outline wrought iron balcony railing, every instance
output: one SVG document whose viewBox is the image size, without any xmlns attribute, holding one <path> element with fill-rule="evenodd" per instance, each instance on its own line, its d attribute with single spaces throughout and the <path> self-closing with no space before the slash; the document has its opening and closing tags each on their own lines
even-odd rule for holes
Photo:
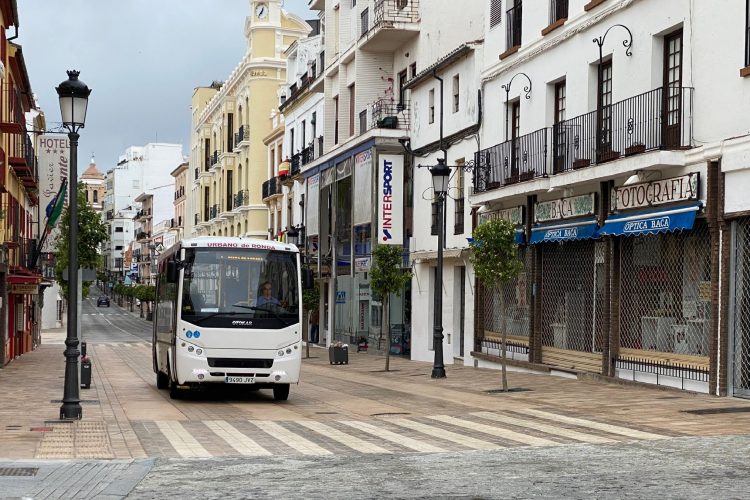
<svg viewBox="0 0 750 500">
<path fill-rule="evenodd" d="M 686 87 L 661 87 L 602 108 L 561 122 L 553 126 L 552 139 L 552 174 L 586 167 L 596 163 L 602 163 L 622 157 L 656 149 L 679 149 L 692 147 L 692 101 L 693 89 Z"/>
<path fill-rule="evenodd" d="M 408 101 L 398 102 L 392 101 L 388 99 L 380 99 L 371 104 L 371 128 L 385 128 L 392 129 L 409 130 L 410 124 L 410 107 Z"/>
<path fill-rule="evenodd" d="M 234 144 L 235 148 L 242 142 L 245 140 L 245 126 L 241 125 L 237 133 L 235 133 L 235 142 Z"/>
<path fill-rule="evenodd" d="M 315 159 L 314 149 L 311 143 L 308 147 L 304 148 L 301 153 L 301 165 L 303 166 L 311 162 Z M 294 171 L 291 175 L 295 175 Z"/>
<path fill-rule="evenodd" d="M 536 177 L 547 177 L 547 165 L 549 128 L 544 128 L 479 151 L 475 160 L 476 164 L 485 166 L 474 170 L 474 189 L 478 192 L 490 190 L 502 186 L 532 179 Z"/>
<path fill-rule="evenodd" d="M 299 172 L 301 167 L 302 153 L 296 153 L 292 155 L 290 169 L 290 175 L 295 175 Z"/>
<path fill-rule="evenodd" d="M 242 206 L 249 204 L 249 194 L 248 190 L 239 190 L 234 196 L 233 200 L 233 204 L 234 210 Z"/>
<path fill-rule="evenodd" d="M 220 208 L 219 204 L 215 204 L 209 208 L 209 219 L 215 219 L 219 214 Z"/>
<path fill-rule="evenodd" d="M 219 156 L 221 155 L 221 151 L 215 150 L 210 157 L 209 166 L 210 167 L 212 167 L 216 165 L 219 161 Z"/>
<path fill-rule="evenodd" d="M 282 194 L 282 184 L 278 177 L 274 177 L 264 182 L 262 186 L 262 198 L 265 200 L 273 196 Z"/>
</svg>

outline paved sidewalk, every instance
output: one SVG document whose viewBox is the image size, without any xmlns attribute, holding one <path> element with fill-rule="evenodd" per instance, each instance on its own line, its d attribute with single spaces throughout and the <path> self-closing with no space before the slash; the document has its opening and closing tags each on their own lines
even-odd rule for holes
<svg viewBox="0 0 750 500">
<path fill-rule="evenodd" d="M 148 342 L 88 344 L 95 365 L 91 390 L 81 390 L 84 420 L 67 424 L 58 420 L 64 373 L 63 331 L 43 332 L 43 345 L 0 370 L 0 384 L 4 398 L 0 411 L 0 453 L 3 459 L 141 459 L 149 457 L 225 456 L 251 453 L 253 449 L 272 454 L 348 453 L 353 450 L 390 452 L 471 449 L 514 445 L 514 441 L 559 444 L 573 442 L 679 436 L 750 434 L 750 401 L 713 397 L 669 390 L 625 386 L 509 371 L 509 387 L 527 391 L 500 394 L 487 392 L 500 387 L 499 371 L 449 365 L 446 380 L 430 379 L 431 364 L 391 358 L 392 372 L 383 373 L 384 359 L 376 355 L 351 352 L 349 365 L 329 365 L 326 350 L 312 347 L 310 359 L 304 360 L 301 384 L 292 388 L 289 402 L 275 403 L 266 391 L 226 397 L 201 396 L 184 401 L 171 401 L 167 393 L 156 389 Z M 696 410 L 719 411 L 712 414 L 684 413 Z M 354 434 L 340 433 L 351 426 L 358 430 Z M 308 435 L 302 448 L 297 438 Z M 383 441 L 383 436 L 397 436 L 390 442 Z M 475 439 L 476 431 L 483 433 L 482 440 Z"/>
</svg>

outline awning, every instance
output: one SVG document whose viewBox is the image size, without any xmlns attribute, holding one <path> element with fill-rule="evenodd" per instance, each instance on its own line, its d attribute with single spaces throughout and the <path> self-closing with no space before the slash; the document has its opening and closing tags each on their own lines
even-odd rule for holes
<svg viewBox="0 0 750 500">
<path fill-rule="evenodd" d="M 532 228 L 532 232 L 529 244 L 531 245 L 546 242 L 559 242 L 589 239 L 598 237 L 597 229 L 598 227 L 596 219 L 587 219 L 583 220 L 573 220 L 562 224 L 558 223 L 541 225 Z"/>
<path fill-rule="evenodd" d="M 12 274 L 7 276 L 7 284 L 39 284 L 42 279 L 41 275 Z"/>
<path fill-rule="evenodd" d="M 437 260 L 437 250 L 433 251 L 418 251 L 410 253 L 410 262 L 424 262 Z M 443 254 L 444 260 L 451 259 L 459 259 L 467 249 L 463 248 L 457 248 L 453 249 L 444 249 Z"/>
<path fill-rule="evenodd" d="M 525 233 L 523 229 L 516 229 L 515 234 L 515 243 L 519 245 L 523 245 L 526 244 L 526 238 Z"/>
<path fill-rule="evenodd" d="M 689 230 L 693 228 L 697 212 L 702 206 L 701 201 L 693 204 L 654 210 L 624 213 L 611 215 L 605 222 L 604 226 L 600 229 L 599 234 L 604 235 L 634 235 L 655 234 L 681 230 Z"/>
</svg>

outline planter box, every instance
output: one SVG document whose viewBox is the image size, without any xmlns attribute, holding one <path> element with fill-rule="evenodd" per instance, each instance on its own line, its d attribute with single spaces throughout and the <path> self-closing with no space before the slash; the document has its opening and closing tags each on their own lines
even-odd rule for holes
<svg viewBox="0 0 750 500">
<path fill-rule="evenodd" d="M 520 182 L 531 180 L 534 178 L 535 172 L 533 171 L 529 171 L 520 174 Z"/>
<path fill-rule="evenodd" d="M 504 184 L 507 185 L 514 184 L 518 182 L 519 180 L 519 176 L 517 175 L 512 175 L 508 177 L 505 180 Z"/>
<path fill-rule="evenodd" d="M 601 163 L 617 159 L 621 156 L 619 151 L 613 151 L 609 150 L 607 151 L 602 151 L 598 156 L 598 162 Z"/>
<path fill-rule="evenodd" d="M 630 146 L 625 149 L 625 155 L 626 157 L 645 152 L 646 149 L 645 144 L 635 144 L 631 146 Z"/>
<path fill-rule="evenodd" d="M 579 159 L 573 161 L 573 165 L 572 166 L 574 170 L 588 167 L 592 164 L 590 159 Z"/>
<path fill-rule="evenodd" d="M 348 364 L 348 347 L 341 347 L 329 346 L 329 358 L 330 364 Z"/>
</svg>

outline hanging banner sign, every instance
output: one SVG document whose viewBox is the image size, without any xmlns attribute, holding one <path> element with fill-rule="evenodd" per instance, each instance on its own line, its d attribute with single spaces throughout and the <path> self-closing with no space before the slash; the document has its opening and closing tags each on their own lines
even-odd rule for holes
<svg viewBox="0 0 750 500">
<path fill-rule="evenodd" d="M 386 155 L 380 154 L 378 161 L 377 206 L 378 222 L 378 238 L 381 243 L 403 245 L 403 179 L 404 161 L 402 155 Z"/>
<path fill-rule="evenodd" d="M 489 220 L 500 219 L 508 221 L 517 226 L 520 226 L 524 224 L 524 218 L 525 206 L 518 206 L 515 207 L 487 212 L 483 212 L 479 214 L 479 222 L 480 224 Z"/>
<path fill-rule="evenodd" d="M 575 218 L 587 216 L 595 214 L 596 206 L 596 193 L 592 193 L 549 201 L 535 203 L 535 223 Z"/>
<path fill-rule="evenodd" d="M 37 295 L 39 291 L 39 286 L 36 284 L 11 284 L 11 293 L 18 294 Z"/>
<path fill-rule="evenodd" d="M 612 211 L 616 211 L 660 205 L 677 202 L 697 200 L 699 192 L 699 173 L 695 172 L 682 176 L 612 188 Z"/>
<path fill-rule="evenodd" d="M 39 205 L 43 214 L 45 209 L 57 194 L 64 179 L 68 177 L 70 146 L 67 136 L 59 134 L 43 134 L 38 137 L 36 152 L 38 157 L 39 187 Z M 54 252 L 59 232 L 55 227 L 45 241 L 41 252 L 46 253 Z M 66 196 L 65 205 L 67 206 L 68 200 Z"/>
</svg>

